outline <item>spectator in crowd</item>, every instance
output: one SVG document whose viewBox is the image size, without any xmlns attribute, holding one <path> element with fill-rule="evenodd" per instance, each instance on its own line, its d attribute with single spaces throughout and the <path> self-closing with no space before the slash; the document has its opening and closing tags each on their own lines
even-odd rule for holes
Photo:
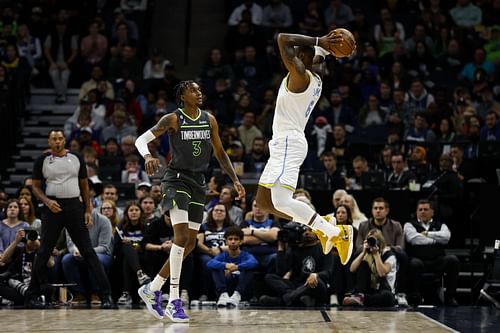
<svg viewBox="0 0 500 333">
<path fill-rule="evenodd" d="M 328 137 L 325 145 L 325 151 L 330 151 L 334 153 L 336 157 L 338 162 L 347 162 L 350 157 L 349 154 L 349 149 L 348 151 L 349 146 L 346 135 L 346 128 L 344 124 L 338 123 L 333 128 L 333 135 Z"/>
<path fill-rule="evenodd" d="M 406 164 L 406 160 L 404 156 L 401 152 L 396 152 L 391 156 L 392 172 L 388 176 L 386 182 L 389 189 L 396 190 L 404 190 L 408 189 L 409 183 L 412 177 L 411 173 L 407 168 Z"/>
<path fill-rule="evenodd" d="M 351 108 L 348 104 L 344 102 L 342 97 L 338 89 L 334 89 L 330 94 L 329 103 L 330 101 L 330 108 L 327 109 L 318 114 L 325 116 L 327 119 L 329 124 L 333 125 L 338 124 L 342 124 L 351 126 L 355 126 L 355 118 L 353 112 Z"/>
<path fill-rule="evenodd" d="M 440 276 L 444 274 L 445 292 L 445 305 L 457 306 L 457 302 L 455 298 L 458 280 L 459 263 L 458 258 L 454 255 L 447 255 L 444 249 L 450 240 L 451 234 L 446 224 L 434 219 L 434 211 L 429 201 L 425 200 L 420 200 L 417 204 L 417 208 L 416 212 L 417 220 L 405 223 L 404 228 L 404 233 L 407 246 L 406 249 L 410 258 L 409 263 L 409 279 L 408 283 L 410 304 L 417 305 L 421 303 L 421 288 L 422 274 L 425 272 L 432 272 Z"/>
<path fill-rule="evenodd" d="M 97 64 L 92 67 L 89 80 L 84 82 L 80 88 L 79 95 L 79 99 L 82 100 L 86 96 L 87 96 L 89 92 L 95 89 L 98 89 L 98 85 L 103 82 L 106 86 L 106 89 L 104 95 L 107 98 L 113 100 L 114 98 L 114 89 L 112 85 L 109 81 L 105 80 L 102 67 L 100 64 Z"/>
<path fill-rule="evenodd" d="M 482 12 L 480 8 L 476 6 L 469 0 L 457 0 L 456 7 L 452 8 L 449 13 L 453 20 L 456 25 L 461 28 L 472 28 L 477 25 L 480 25 L 482 21 Z"/>
<path fill-rule="evenodd" d="M 269 215 L 259 208 L 254 200 L 252 203 L 252 217 L 249 219 L 244 221 L 242 225 L 240 225 L 244 234 L 244 238 L 242 244 L 244 250 L 250 253 L 258 260 L 260 269 L 265 272 L 270 272 L 275 268 L 275 264 L 277 245 L 277 236 L 280 229 L 279 223 L 269 218 Z"/>
<path fill-rule="evenodd" d="M 142 81 L 142 65 L 136 55 L 137 49 L 130 44 L 125 44 L 122 48 L 119 57 L 113 58 L 110 59 L 108 72 L 110 80 L 122 79 L 126 80 L 130 79 L 134 82 L 139 83 Z"/>
<path fill-rule="evenodd" d="M 142 183 L 140 184 L 144 184 L 140 187 L 138 185 L 138 189 L 142 188 L 147 187 L 147 192 L 143 196 L 139 198 L 139 203 L 143 211 L 145 216 L 145 220 L 146 224 L 148 224 L 155 218 L 154 214 L 156 207 L 154 199 L 151 196 L 149 192 L 151 191 L 151 184 Z"/>
<path fill-rule="evenodd" d="M 396 303 L 394 298 L 397 267 L 397 261 L 395 255 L 385 241 L 383 233 L 377 229 L 371 229 L 361 244 L 361 252 L 353 261 L 350 267 L 350 271 L 355 273 L 355 282 L 354 293 L 350 296 L 344 298 L 343 305 L 350 306 L 392 306 Z M 358 240 L 363 238 L 358 235 Z"/>
<path fill-rule="evenodd" d="M 255 137 L 251 146 L 251 151 L 244 157 L 245 169 L 249 172 L 255 172 L 260 173 L 264 167 L 269 157 L 269 155 L 266 150 L 266 140 L 262 137 Z"/>
<path fill-rule="evenodd" d="M 136 292 L 137 288 L 137 284 L 142 285 L 146 284 L 150 282 L 150 278 L 143 270 L 145 262 L 144 253 L 141 244 L 144 236 L 144 232 L 146 225 L 146 221 L 145 216 L 140 206 L 137 202 L 131 202 L 126 206 L 122 223 L 118 227 L 114 240 L 114 248 L 113 252 L 115 257 L 120 257 L 122 264 L 122 275 L 124 283 L 124 291 L 122 295 L 118 300 L 118 304 L 127 305 L 139 300 Z"/>
<path fill-rule="evenodd" d="M 474 50 L 473 61 L 468 63 L 464 66 L 460 76 L 466 79 L 471 82 L 473 82 L 477 71 L 480 69 L 484 70 L 489 77 L 495 72 L 495 68 L 493 63 L 486 59 L 486 51 L 481 47 L 479 47 Z"/>
<path fill-rule="evenodd" d="M 359 126 L 364 127 L 368 127 L 374 125 L 382 125 L 386 123 L 387 114 L 379 105 L 379 98 L 375 95 L 370 95 L 368 98 L 368 103 L 360 110 L 358 118 Z"/>
<path fill-rule="evenodd" d="M 133 136 L 134 138 L 137 134 L 136 128 L 133 126 L 127 124 L 127 116 L 125 112 L 121 110 L 116 110 L 112 116 L 112 125 L 108 126 L 103 129 L 101 137 L 104 142 L 111 138 L 115 138 L 121 145 L 122 139 L 128 136 Z"/>
<path fill-rule="evenodd" d="M 480 140 L 485 141 L 500 141 L 500 126 L 498 120 L 498 115 L 493 111 L 489 111 L 486 115 L 485 123 L 481 129 L 480 132 Z"/>
<path fill-rule="evenodd" d="M 236 26 L 242 21 L 244 12 L 247 11 L 251 14 L 251 23 L 259 27 L 262 23 L 263 17 L 263 10 L 261 6 L 256 3 L 252 0 L 245 0 L 241 5 L 235 8 L 230 15 L 228 22 L 228 26 Z"/>
<path fill-rule="evenodd" d="M 236 191 L 234 189 L 231 185 L 224 185 L 221 191 L 219 198 L 219 202 L 225 205 L 229 216 L 231 221 L 237 226 L 242 225 L 243 221 L 243 213 L 242 209 L 234 204 L 235 199 L 237 195 Z"/>
<path fill-rule="evenodd" d="M 44 43 L 44 54 L 49 64 L 49 72 L 57 95 L 56 99 L 56 103 L 65 103 L 70 73 L 71 73 L 70 67 L 77 57 L 78 53 L 78 36 L 71 34 L 66 21 L 58 20 L 56 23 L 55 29 L 46 39 Z"/>
<path fill-rule="evenodd" d="M 404 136 L 406 141 L 421 142 L 432 142 L 436 141 L 436 136 L 433 130 L 429 127 L 424 113 L 417 113 L 414 117 L 413 125 L 408 128 Z"/>
<path fill-rule="evenodd" d="M 158 49 L 154 49 L 152 55 L 146 62 L 143 69 L 143 80 L 160 80 L 164 78 L 164 66 L 171 63 L 169 60 L 165 59 Z"/>
<path fill-rule="evenodd" d="M 385 145 L 383 149 L 381 150 L 380 155 L 379 162 L 376 168 L 384 173 L 384 179 L 387 180 L 389 176 L 392 172 L 393 171 L 392 164 L 392 158 L 393 152 L 392 148 L 388 145 Z"/>
<path fill-rule="evenodd" d="M 25 231 L 21 229 L 15 233 L 15 238 L 0 256 L 0 267 L 7 265 L 7 271 L 2 274 L 0 280 L 0 296 L 13 302 L 15 306 L 23 306 L 28 295 L 27 291 L 31 278 L 31 268 L 36 254 L 40 246 L 39 239 L 28 238 Z M 54 267 L 54 260 L 51 256 L 46 264 L 49 268 Z M 19 245 L 25 242 L 24 246 Z"/>
<path fill-rule="evenodd" d="M 93 102 L 87 97 L 89 96 L 84 96 L 80 101 L 79 105 L 76 109 L 72 116 L 65 121 L 64 128 L 64 134 L 66 138 L 70 137 L 73 130 L 82 126 L 78 126 L 80 114 L 86 114 L 90 116 L 90 119 L 86 118 L 88 123 L 84 123 L 82 127 L 90 127 L 98 131 L 102 130 L 105 125 L 104 115 L 101 108 L 93 108 Z"/>
<path fill-rule="evenodd" d="M 94 66 L 98 64 L 102 65 L 106 56 L 108 49 L 108 42 L 106 37 L 99 32 L 99 21 L 94 21 L 90 23 L 88 28 L 89 34 L 81 40 L 80 49 L 81 55 L 84 61 L 84 69 L 88 70 Z"/>
<path fill-rule="evenodd" d="M 425 25 L 421 23 L 417 23 L 414 28 L 414 33 L 411 37 L 406 40 L 404 44 L 404 48 L 407 52 L 411 54 L 412 53 L 416 50 L 417 44 L 419 42 L 423 42 L 428 48 L 432 48 L 433 43 L 432 39 L 426 34 L 426 30 Z"/>
<path fill-rule="evenodd" d="M 325 171 L 327 185 L 326 189 L 335 191 L 339 189 L 345 189 L 345 179 L 341 172 L 337 167 L 337 161 L 335 155 L 331 152 L 324 152 L 321 157 Z"/>
<path fill-rule="evenodd" d="M 331 298 L 330 305 L 338 305 L 338 299 L 343 300 L 347 292 L 352 290 L 354 286 L 353 283 L 353 276 L 349 269 L 350 263 L 342 265 L 336 249 L 334 249 L 333 264 L 330 280 L 330 284 L 332 288 L 333 293 Z M 346 205 L 339 204 L 335 209 L 336 224 L 352 225 L 353 221 L 351 211 Z M 354 228 L 353 242 L 356 243 L 358 231 Z"/>
<path fill-rule="evenodd" d="M 262 26 L 282 31 L 292 27 L 293 21 L 291 10 L 288 5 L 284 4 L 282 0 L 270 0 L 269 4 L 266 5 L 263 10 Z"/>
<path fill-rule="evenodd" d="M 219 296 L 217 303 L 217 307 L 233 306 L 237 307 L 241 300 L 242 296 L 244 297 L 250 293 L 250 288 L 253 277 L 252 269 L 256 268 L 258 264 L 257 260 L 249 253 L 240 249 L 243 239 L 243 231 L 236 227 L 230 227 L 224 234 L 228 250 L 221 253 L 207 263 L 208 268 L 212 270 L 212 277 L 215 283 L 216 292 Z"/>
<path fill-rule="evenodd" d="M 420 146 L 416 146 L 412 149 L 409 161 L 409 170 L 414 174 L 415 178 L 418 183 L 423 184 L 434 175 L 434 171 L 432 166 L 433 165 L 427 162 L 427 151 L 424 147 Z"/>
<path fill-rule="evenodd" d="M 312 130 L 309 135 L 310 138 L 309 143 L 310 141 L 309 149 L 316 152 L 316 156 L 320 156 L 324 152 L 326 143 L 328 137 L 332 135 L 332 127 L 324 116 L 318 116 L 315 120 Z"/>
<path fill-rule="evenodd" d="M 210 260 L 223 252 L 228 250 L 225 240 L 224 235 L 228 228 L 234 225 L 230 219 L 227 213 L 225 205 L 217 203 L 210 212 L 206 222 L 202 224 L 197 237 L 198 240 L 196 258 L 199 262 L 200 272 L 200 278 L 196 280 L 199 283 L 200 293 L 199 301 L 206 301 L 213 296 L 213 284 L 212 275 L 207 265 Z"/>
<path fill-rule="evenodd" d="M 140 200 L 146 196 L 149 196 L 151 191 L 152 186 L 150 182 L 144 181 L 145 182 L 136 183 L 135 195 L 137 200 Z M 148 218 L 152 215 L 149 214 L 145 214 Z M 148 219 L 145 220 L 148 221 Z"/>
<path fill-rule="evenodd" d="M 123 211 L 117 207 L 115 201 L 111 200 L 103 199 L 101 205 L 98 209 L 101 214 L 109 219 L 111 226 L 111 231 L 113 236 L 115 234 L 116 228 L 120 222 L 122 218 L 120 211 L 123 213 Z M 103 192 L 103 195 L 105 190 L 108 190 L 108 194 L 112 188 L 107 187 Z M 104 185 L 104 186 L 108 186 L 111 184 L 106 184 L 108 185 Z"/>
<path fill-rule="evenodd" d="M 216 91 L 216 84 L 217 80 L 222 80 L 229 85 L 230 85 L 234 78 L 234 74 L 232 69 L 230 65 L 225 62 L 223 56 L 223 50 L 219 48 L 212 48 L 207 61 L 203 67 L 200 74 L 203 86 L 206 87 L 206 94 L 209 95 Z"/>
<path fill-rule="evenodd" d="M 420 79 L 415 79 L 411 84 L 410 89 L 405 96 L 405 100 L 408 104 L 409 109 L 409 113 L 405 115 L 405 119 L 409 119 L 409 125 L 413 125 L 413 120 L 416 114 L 425 112 L 430 104 L 434 102 L 434 96 L 428 93 Z"/>
<path fill-rule="evenodd" d="M 253 142 L 255 138 L 262 137 L 263 135 L 259 128 L 255 124 L 255 114 L 251 111 L 246 111 L 243 115 L 243 119 L 242 124 L 238 128 L 239 137 L 245 148 L 245 153 L 247 154 L 251 152 Z"/>
<path fill-rule="evenodd" d="M 139 163 L 139 156 L 133 154 L 126 157 L 126 161 L 125 170 L 122 171 L 121 179 L 122 183 L 137 183 L 146 182 L 150 183 L 150 180 L 145 171 L 141 167 Z"/>
<path fill-rule="evenodd" d="M 352 177 L 346 180 L 346 188 L 353 190 L 358 190 L 362 189 L 363 185 L 363 174 L 369 173 L 369 168 L 367 160 L 363 156 L 359 155 L 352 160 L 353 172 Z"/>
<path fill-rule="evenodd" d="M 42 53 L 41 43 L 39 38 L 30 34 L 30 30 L 26 24 L 20 24 L 18 27 L 17 46 L 19 51 L 19 55 L 27 59 L 29 66 L 33 69 L 32 73 L 36 76 L 39 72 L 39 69 L 35 67 L 41 65 Z"/>
<path fill-rule="evenodd" d="M 453 124 L 449 118 L 442 118 L 439 125 L 439 130 L 437 138 L 438 141 L 443 144 L 446 143 L 450 143 L 455 141 L 456 134 L 453 127 Z M 443 145 L 443 152 L 445 152 L 444 149 L 449 149 L 449 145 L 445 145 L 444 147 Z"/>
<path fill-rule="evenodd" d="M 354 16 L 351 8 L 348 4 L 344 4 L 342 0 L 331 0 L 330 3 L 324 12 L 324 20 L 325 24 L 330 31 L 332 27 L 340 27 L 347 28 L 352 21 L 354 21 Z"/>
<path fill-rule="evenodd" d="M 335 212 L 337 208 L 341 205 L 341 201 L 344 196 L 349 194 L 343 189 L 339 189 L 335 191 L 334 192 L 332 196 L 332 203 L 334 210 L 334 212 L 330 213 L 329 216 L 335 216 Z M 351 215 L 352 217 L 352 213 L 351 211 Z"/>
<path fill-rule="evenodd" d="M 167 213 L 155 218 L 146 227 L 143 241 L 145 252 L 144 258 L 146 273 L 150 276 L 156 275 L 160 270 L 164 263 L 169 257 L 173 242 L 174 233 L 171 220 Z M 194 262 L 193 255 L 189 254 L 182 263 L 182 270 L 187 273 L 182 275 L 180 281 L 180 287 L 181 291 L 180 295 L 181 299 L 186 306 L 189 302 L 189 296 L 188 289 L 190 288 L 194 269 Z M 165 283 L 161 290 L 169 290 L 169 283 Z M 164 299 L 168 299 L 168 293 L 163 295 Z"/>
<path fill-rule="evenodd" d="M 418 41 L 416 44 L 415 51 L 411 55 L 410 60 L 410 64 L 408 67 L 409 73 L 419 77 L 428 78 L 434 70 L 436 65 L 436 61 L 430 52 L 430 48 L 422 41 Z"/>
<path fill-rule="evenodd" d="M 323 19 L 320 14 L 320 6 L 318 0 L 312 0 L 307 2 L 307 8 L 301 19 L 298 23 L 299 32 L 306 35 L 315 36 L 320 36 L 324 29 Z"/>
<path fill-rule="evenodd" d="M 360 210 L 356 200 L 355 199 L 352 195 L 348 194 L 347 194 L 341 197 L 340 204 L 347 206 L 350 209 L 353 221 L 353 224 L 352 224 L 354 228 L 359 229 L 361 223 L 368 220 L 368 219 L 364 213 Z"/>
<path fill-rule="evenodd" d="M 120 147 L 122 152 L 125 159 L 129 156 L 133 155 L 137 155 L 137 150 L 134 143 L 135 141 L 135 137 L 131 135 L 124 136 L 126 137 L 121 138 L 121 143 Z"/>
<path fill-rule="evenodd" d="M 320 306 L 326 304 L 328 300 L 327 282 L 329 281 L 329 276 L 333 263 L 333 256 L 323 254 L 319 241 L 312 231 L 306 227 L 294 222 L 287 222 L 291 229 L 296 228 L 299 240 L 295 243 L 288 244 L 283 241 L 278 241 L 278 249 L 276 261 L 276 273 L 270 273 L 265 276 L 265 282 L 272 294 L 271 296 L 263 295 L 260 298 L 260 302 L 265 305 L 281 305 L 290 306 L 294 305 L 307 306 Z"/>
<path fill-rule="evenodd" d="M 26 228 L 30 225 L 24 220 L 24 216 L 21 210 L 19 202 L 17 199 L 11 199 L 7 201 L 7 202 L 3 211 L 5 217 L 0 223 L 0 258 L 9 245 L 15 240 L 17 231 Z"/>
<path fill-rule="evenodd" d="M 90 302 L 93 304 L 101 304 L 98 294 L 98 286 L 91 276 L 86 264 L 83 260 L 77 247 L 73 242 L 68 232 L 66 230 L 66 241 L 68 252 L 62 259 L 62 266 L 67 282 L 77 284 L 73 289 L 76 293 L 72 301 L 74 303 L 85 301 L 85 294 L 91 294 Z M 111 223 L 107 217 L 94 210 L 92 213 L 92 225 L 88 226 L 90 240 L 100 262 L 106 272 L 110 271 L 112 260 L 112 230 Z"/>
<path fill-rule="evenodd" d="M 131 26 L 128 24 L 134 21 L 118 21 L 114 26 L 112 37 L 110 45 L 110 54 L 111 58 L 118 58 L 122 53 L 123 49 L 126 45 L 137 46 L 137 38 L 134 38 L 134 34 L 131 30 Z"/>
<path fill-rule="evenodd" d="M 35 216 L 35 207 L 32 201 L 28 199 L 25 197 L 20 197 L 19 199 L 18 197 L 19 206 L 25 221 L 29 224 L 31 228 L 35 229 L 39 234 L 41 231 L 41 220 Z"/>
<path fill-rule="evenodd" d="M 434 177 L 434 185 L 437 191 L 436 193 L 438 197 L 438 212 L 440 219 L 444 222 L 451 222 L 453 217 L 457 217 L 457 213 L 460 208 L 460 204 L 463 198 L 463 184 L 456 171 L 453 170 L 453 159 L 450 154 L 442 154 L 439 159 L 439 168 L 441 173 L 437 177 Z"/>
</svg>

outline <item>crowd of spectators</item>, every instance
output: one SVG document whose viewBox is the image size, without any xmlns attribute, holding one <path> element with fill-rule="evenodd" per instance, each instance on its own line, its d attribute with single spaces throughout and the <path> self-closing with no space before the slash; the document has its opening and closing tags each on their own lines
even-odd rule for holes
<svg viewBox="0 0 500 333">
<path fill-rule="evenodd" d="M 213 260 L 230 250 L 224 239 L 232 236 L 231 253 L 238 253 L 237 244 L 241 242 L 241 253 L 255 258 L 255 285 L 248 292 L 248 280 L 241 292 L 245 299 L 260 296 L 262 304 L 309 305 L 330 303 L 323 290 L 342 299 L 347 295 L 346 305 L 391 305 L 408 291 L 414 294 L 413 304 L 419 303 L 419 290 L 409 290 L 400 275 L 414 280 L 427 267 L 442 274 L 430 257 L 420 258 L 412 251 L 410 260 L 404 251 L 405 243 L 413 249 L 428 245 L 435 256 L 445 256 L 442 248 L 449 242 L 454 214 L 463 200 L 463 183 L 481 175 L 473 162 L 484 156 L 484 143 L 493 154 L 500 138 L 499 70 L 500 0 L 359 1 L 316 1 L 242 1 L 230 2 L 226 42 L 210 50 L 197 78 L 204 93 L 204 108 L 218 117 L 223 144 L 241 177 L 255 178 L 266 163 L 277 89 L 284 75 L 275 41 L 278 32 L 296 32 L 318 37 L 339 26 L 351 30 L 357 39 L 357 53 L 347 59 L 327 58 L 322 95 L 305 132 L 310 145 L 299 187 L 322 189 L 334 194 L 331 210 L 341 224 L 353 224 L 359 232 L 353 266 L 341 267 L 334 254 L 323 258 L 316 239 L 306 230 L 300 230 L 299 247 L 283 236 L 289 226 L 268 216 L 256 206 L 251 195 L 239 203 L 215 159 L 206 174 L 208 182 L 206 221 L 201 228 L 196 252 L 185 260 L 181 285 L 184 302 L 190 296 L 205 300 L 229 296 Z M 57 92 L 55 103 L 65 103 L 68 84 L 80 86 L 79 104 L 63 127 L 69 150 L 83 154 L 94 194 L 96 221 L 101 221 L 90 230 L 96 251 L 112 280 L 115 298 L 121 305 L 139 302 L 135 290 L 156 274 L 172 245 L 172 229 L 168 215 L 159 210 L 161 174 L 147 177 L 134 144 L 135 138 L 164 115 L 176 109 L 175 86 L 180 82 L 173 64 L 157 49 L 148 55 L 143 41 L 146 1 L 104 1 L 105 6 L 81 12 L 69 9 L 3 7 L 1 22 L 0 51 L 3 57 L 0 74 L 22 73 L 35 84 L 52 85 Z M 387 218 L 389 203 L 383 200 L 374 201 L 369 220 L 356 203 L 356 191 L 386 187 L 393 190 L 427 191 L 429 199 L 438 194 L 438 202 L 419 201 L 411 227 Z M 13 242 L 21 243 L 21 229 L 26 224 L 35 225 L 40 207 L 30 192 L 30 200 L 6 201 L 5 193 L 0 193 L 4 207 L 1 234 L 3 252 Z M 78 283 L 76 302 L 92 295 L 94 287 L 89 279 L 74 276 L 79 256 L 70 239 L 62 240 L 55 253 L 55 269 L 62 265 L 54 279 Z M 164 136 L 148 144 L 150 151 L 166 165 L 170 159 L 168 138 Z M 446 302 L 453 305 L 456 281 L 450 281 Z M 445 266 L 450 276 L 456 273 L 456 261 L 447 257 Z M 0 251 L 1 269 L 6 271 L 11 258 Z M 298 191 L 297 196 L 310 204 L 315 204 L 306 191 Z M 386 220 L 391 221 L 392 230 L 399 228 L 398 235 L 386 233 Z M 238 232 L 225 233 L 233 225 L 243 230 L 243 240 Z M 366 246 L 369 236 L 376 238 L 377 246 Z M 410 273 L 398 272 L 405 261 Z M 231 263 L 226 276 L 238 270 Z M 382 232 L 371 232 L 372 224 Z M 124 204 L 123 198 L 137 200 Z M 29 184 L 18 192 L 29 190 Z"/>
</svg>

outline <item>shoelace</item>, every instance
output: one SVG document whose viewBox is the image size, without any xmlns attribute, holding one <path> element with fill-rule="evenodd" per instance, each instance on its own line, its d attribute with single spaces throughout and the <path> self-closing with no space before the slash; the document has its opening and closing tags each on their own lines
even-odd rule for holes
<svg viewBox="0 0 500 333">
<path fill-rule="evenodd" d="M 174 305 L 176 313 L 177 312 L 185 313 L 184 312 L 184 311 L 182 307 L 182 301 L 180 300 L 175 300 L 177 301 L 173 301 L 172 304 Z"/>
</svg>

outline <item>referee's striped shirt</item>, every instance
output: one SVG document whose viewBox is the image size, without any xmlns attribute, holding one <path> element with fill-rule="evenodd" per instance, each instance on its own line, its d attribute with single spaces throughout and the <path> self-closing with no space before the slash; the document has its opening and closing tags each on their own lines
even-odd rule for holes
<svg viewBox="0 0 500 333">
<path fill-rule="evenodd" d="M 59 198 L 75 198 L 80 196 L 80 191 L 79 180 L 87 178 L 87 172 L 84 160 L 79 154 L 68 152 L 62 156 L 55 156 L 50 152 L 46 152 L 35 161 L 32 178 L 44 182 L 46 186 L 45 195 Z"/>
</svg>

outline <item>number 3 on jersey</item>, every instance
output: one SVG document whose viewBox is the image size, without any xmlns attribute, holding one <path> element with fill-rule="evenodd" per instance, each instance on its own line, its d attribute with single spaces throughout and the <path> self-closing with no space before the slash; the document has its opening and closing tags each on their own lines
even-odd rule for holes
<svg viewBox="0 0 500 333">
<path fill-rule="evenodd" d="M 192 141 L 193 149 L 193 156 L 197 157 L 200 156 L 201 152 L 201 148 L 200 147 L 201 141 Z"/>
</svg>

